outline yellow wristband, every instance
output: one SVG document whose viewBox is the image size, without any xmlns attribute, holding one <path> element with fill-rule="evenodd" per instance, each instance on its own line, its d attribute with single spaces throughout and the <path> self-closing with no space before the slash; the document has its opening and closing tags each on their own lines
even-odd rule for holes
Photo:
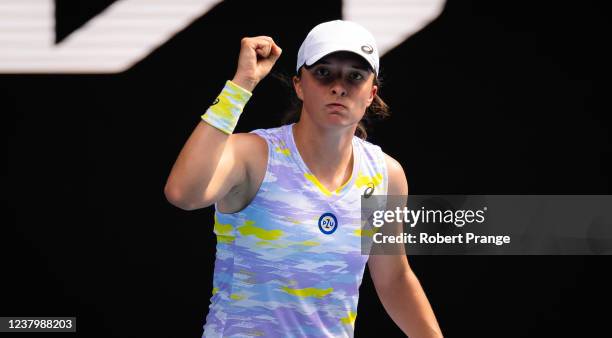
<svg viewBox="0 0 612 338">
<path fill-rule="evenodd" d="M 229 80 L 227 80 L 223 89 L 214 101 L 213 103 L 201 117 L 206 122 L 227 134 L 231 134 L 237 125 L 238 119 L 244 108 L 244 107 L 252 95 L 252 93 Z"/>
</svg>

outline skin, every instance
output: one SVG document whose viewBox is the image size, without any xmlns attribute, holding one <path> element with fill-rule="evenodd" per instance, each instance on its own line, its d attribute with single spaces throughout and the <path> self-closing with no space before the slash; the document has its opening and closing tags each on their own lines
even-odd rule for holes
<svg viewBox="0 0 612 338">
<path fill-rule="evenodd" d="M 327 56 L 320 60 L 307 70 L 303 66 L 300 73 L 301 77 L 293 76 L 293 82 L 296 93 L 303 103 L 301 118 L 294 126 L 294 138 L 300 154 L 310 170 L 329 191 L 333 191 L 350 179 L 353 162 L 351 141 L 358 123 L 362 118 L 366 109 L 372 102 L 377 91 L 377 87 L 373 85 L 374 73 L 367 70 L 367 64 L 362 58 L 355 54 L 346 52 L 338 52 Z M 331 103 L 342 103 L 344 107 L 330 106 Z"/>
<path fill-rule="evenodd" d="M 345 52 L 337 52 L 324 57 L 307 70 L 302 67 L 299 77 L 293 77 L 293 84 L 297 95 L 303 102 L 301 117 L 293 129 L 295 141 L 301 156 L 310 170 L 330 192 L 350 180 L 353 161 L 351 141 L 358 123 L 373 100 L 378 88 L 373 84 L 374 73 L 367 70 L 367 62 L 356 54 Z M 170 203 L 184 210 L 195 210 L 217 203 L 217 211 L 225 213 L 237 212 L 247 206 L 254 197 L 264 177 L 267 163 L 267 143 L 256 134 L 244 133 L 226 134 L 201 120 L 182 149 L 172 169 L 164 190 L 166 197 Z M 405 255 L 371 255 L 368 261 L 370 273 L 381 302 L 390 316 L 403 332 L 413 338 L 443 337 L 441 331 L 426 296 Z M 237 71 L 232 81 L 250 92 L 269 72 L 282 51 L 269 36 L 242 39 Z M 408 183 L 401 164 L 385 153 L 389 182 L 389 195 L 408 196 Z M 329 106 L 339 102 L 343 106 Z M 397 231 L 401 231 L 401 225 L 397 225 Z"/>
</svg>

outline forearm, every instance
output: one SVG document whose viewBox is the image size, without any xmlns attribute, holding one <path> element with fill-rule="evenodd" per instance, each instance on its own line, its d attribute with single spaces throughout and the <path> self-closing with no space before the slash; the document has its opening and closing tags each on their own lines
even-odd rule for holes
<svg viewBox="0 0 612 338">
<path fill-rule="evenodd" d="M 196 127 L 182 149 L 172 169 L 165 188 L 166 193 L 175 203 L 187 208 L 194 204 L 211 203 L 204 196 L 216 170 L 218 170 L 223 156 L 224 150 L 233 131 L 244 106 L 252 94 L 232 81 L 227 81 L 223 89 L 212 104 L 202 116 L 202 120 Z M 226 162 L 223 169 L 229 169 Z"/>
<path fill-rule="evenodd" d="M 411 269 L 406 274 L 386 287 L 377 290 L 381 302 L 389 315 L 405 334 L 412 338 L 438 338 L 443 337 L 432 308 L 418 279 Z"/>
</svg>

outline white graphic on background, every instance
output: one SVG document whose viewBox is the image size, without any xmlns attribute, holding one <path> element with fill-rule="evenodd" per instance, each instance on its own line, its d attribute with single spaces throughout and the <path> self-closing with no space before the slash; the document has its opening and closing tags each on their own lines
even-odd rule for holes
<svg viewBox="0 0 612 338">
<path fill-rule="evenodd" d="M 123 0 L 117 1 L 69 35 L 61 43 L 55 44 L 54 0 L 2 0 L 0 4 L 0 73 L 114 73 L 127 70 L 195 21 L 221 1 L 215 0 Z M 438 16 L 444 4 L 444 0 L 403 0 L 383 0 L 375 2 L 360 0 L 350 0 L 343 3 L 344 19 L 356 21 L 371 30 L 377 40 L 381 56 L 429 23 Z"/>
</svg>

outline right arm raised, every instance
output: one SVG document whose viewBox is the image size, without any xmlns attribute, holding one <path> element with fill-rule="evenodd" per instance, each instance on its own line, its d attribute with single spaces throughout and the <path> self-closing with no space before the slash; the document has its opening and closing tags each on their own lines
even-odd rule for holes
<svg viewBox="0 0 612 338">
<path fill-rule="evenodd" d="M 165 186 L 164 193 L 169 202 L 178 207 L 185 210 L 192 210 L 209 206 L 223 198 L 232 188 L 245 182 L 248 176 L 246 162 L 250 139 L 254 135 L 244 134 L 228 134 L 202 120 L 196 127 L 183 147 L 172 169 Z M 242 88 L 252 92 L 259 81 L 268 74 L 282 51 L 269 36 L 259 37 L 242 39 L 237 71 L 232 82 Z"/>
<path fill-rule="evenodd" d="M 245 157 L 240 154 L 241 145 L 244 141 L 244 134 L 238 134 L 228 135 L 216 128 L 201 120 L 185 144 L 173 166 L 164 189 L 165 196 L 170 203 L 184 210 L 192 210 L 209 206 L 223 197 L 235 186 L 243 182 L 246 178 L 246 165 L 244 161 Z"/>
</svg>

